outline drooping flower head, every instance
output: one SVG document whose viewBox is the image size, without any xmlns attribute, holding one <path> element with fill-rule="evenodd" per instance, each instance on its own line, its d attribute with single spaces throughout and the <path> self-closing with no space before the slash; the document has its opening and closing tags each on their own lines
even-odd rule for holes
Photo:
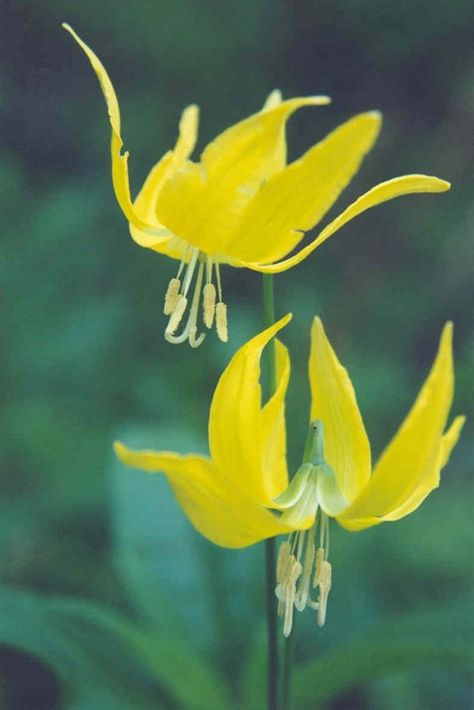
<svg viewBox="0 0 474 710">
<path fill-rule="evenodd" d="M 458 415 L 446 431 L 446 426 L 453 395 L 452 323 L 444 327 L 434 363 L 409 413 L 373 469 L 369 442 L 348 373 L 340 363 L 327 337 L 320 319 L 316 317 L 312 325 L 309 376 L 312 397 L 307 440 L 300 469 L 289 482 L 286 459 L 285 396 L 290 374 L 290 361 L 287 348 L 277 339 L 277 388 L 271 398 L 262 405 L 260 382 L 260 359 L 264 347 L 290 319 L 288 315 L 250 340 L 238 350 L 221 376 L 214 394 L 209 415 L 209 438 L 210 458 L 164 451 L 133 451 L 116 442 L 116 453 L 125 464 L 151 472 L 161 472 L 166 475 L 183 510 L 200 533 L 216 544 L 231 548 L 245 547 L 266 538 L 284 534 L 289 537 L 281 546 L 278 559 L 276 592 L 285 635 L 291 633 L 293 609 L 316 608 L 320 626 L 324 623 L 332 571 L 329 561 L 329 519 L 334 518 L 347 530 L 355 531 L 385 522 L 397 520 L 413 512 L 439 483 L 441 471 L 459 437 L 465 418 Z M 315 588 L 318 596 L 312 600 L 311 587 Z"/>
<path fill-rule="evenodd" d="M 199 163 L 190 159 L 197 139 L 198 107 L 192 104 L 183 111 L 177 143 L 152 169 L 137 197 L 131 200 L 128 172 L 128 152 L 122 153 L 121 121 L 118 100 L 107 72 L 95 54 L 66 23 L 63 27 L 71 34 L 85 52 L 99 80 L 107 105 L 112 132 L 111 142 L 112 178 L 116 198 L 129 224 L 132 238 L 140 245 L 178 260 L 179 267 L 166 292 L 164 312 L 169 318 L 164 337 L 171 343 L 187 342 L 195 348 L 203 341 L 204 333 L 198 333 L 199 308 L 202 302 L 204 326 L 211 329 L 215 321 L 219 339 L 227 341 L 227 309 L 223 299 L 220 265 L 224 264 L 269 273 L 284 271 L 299 263 L 350 220 L 371 207 L 404 194 L 419 192 L 441 192 L 449 189 L 449 183 L 434 177 L 415 174 L 395 178 L 377 185 L 357 199 L 306 245 L 289 257 L 305 236 L 326 214 L 358 169 L 364 157 L 374 144 L 380 130 L 381 116 L 376 110 L 358 115 L 343 124 L 289 165 L 286 160 L 285 125 L 290 116 L 301 107 L 328 104 L 327 96 L 313 96 L 283 100 L 279 91 L 272 92 L 261 110 L 224 131 L 202 151 Z M 187 321 L 181 333 L 176 334 L 187 311 Z"/>
</svg>

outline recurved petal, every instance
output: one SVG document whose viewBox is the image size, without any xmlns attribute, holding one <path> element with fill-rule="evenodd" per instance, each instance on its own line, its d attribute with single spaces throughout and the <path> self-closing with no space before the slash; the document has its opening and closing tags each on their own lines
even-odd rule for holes
<svg viewBox="0 0 474 710">
<path fill-rule="evenodd" d="M 282 258 L 291 251 L 302 238 L 304 231 L 313 228 L 330 208 L 358 170 L 364 157 L 372 147 L 379 133 L 382 118 L 378 112 L 368 112 L 354 117 L 340 126 L 307 152 L 303 156 L 275 175 L 259 190 L 247 207 L 235 238 L 228 248 L 232 255 L 243 260 L 253 262 L 272 262 Z"/>
<path fill-rule="evenodd" d="M 377 522 L 398 518 L 414 510 L 439 482 L 439 472 L 458 436 L 462 422 L 456 420 L 444 439 L 443 434 L 452 400 L 454 379 L 452 357 L 452 324 L 448 323 L 444 327 L 435 361 L 410 411 L 396 434 L 383 453 L 367 486 L 338 519 L 344 526 L 357 525 L 359 520 L 376 518 Z"/>
<path fill-rule="evenodd" d="M 142 246 L 164 254 L 172 258 L 181 259 L 188 248 L 188 244 L 184 241 L 170 232 L 166 232 L 165 227 L 159 223 L 156 213 L 156 207 L 159 194 L 165 181 L 178 170 L 182 168 L 194 148 L 197 136 L 198 118 L 198 106 L 191 105 L 184 110 L 180 121 L 179 134 L 174 150 L 167 153 L 151 170 L 142 188 L 134 201 L 134 208 L 138 216 L 146 223 L 163 230 L 163 234 L 168 233 L 168 240 L 163 240 L 141 230 L 130 223 L 130 233 L 135 242 Z"/>
<path fill-rule="evenodd" d="M 327 337 L 320 319 L 315 317 L 311 332 L 311 349 L 309 363 L 309 375 L 311 390 L 311 420 L 318 419 L 322 420 L 325 434 L 324 443 L 326 461 L 332 467 L 340 490 L 345 500 L 350 503 L 369 481 L 371 468 L 371 456 L 369 443 L 352 384 L 346 369 L 340 363 Z"/>
<path fill-rule="evenodd" d="M 458 415 L 453 421 L 449 428 L 443 435 L 441 441 L 439 461 L 439 467 L 441 471 L 448 463 L 451 453 L 458 441 L 466 420 L 465 415 Z"/>
<path fill-rule="evenodd" d="M 257 335 L 240 348 L 235 354 L 219 380 L 212 402 L 209 419 L 209 442 L 213 463 L 244 493 L 264 505 L 272 506 L 272 499 L 278 495 L 286 485 L 286 469 L 282 464 L 286 440 L 278 438 L 284 433 L 284 397 L 288 380 L 289 364 L 286 348 L 279 346 L 279 381 L 276 393 L 262 412 L 260 377 L 260 360 L 263 349 L 275 334 L 290 321 L 290 313 L 272 326 Z"/>
<path fill-rule="evenodd" d="M 209 254 L 226 253 L 227 244 L 232 239 L 234 230 L 242 212 L 264 180 L 272 174 L 281 151 L 282 132 L 290 115 L 303 106 L 328 103 L 327 97 L 307 97 L 287 100 L 257 113 L 229 128 L 208 145 L 202 153 L 200 165 L 189 163 L 186 168 L 167 182 L 160 195 L 158 203 L 158 219 L 176 234 Z"/>
<path fill-rule="evenodd" d="M 432 476 L 420 484 L 410 497 L 400 506 L 384 516 L 367 518 L 343 518 L 339 519 L 340 524 L 347 529 L 353 531 L 358 531 L 385 522 L 390 522 L 398 520 L 417 509 L 433 489 L 438 487 L 440 480 L 440 471 L 447 463 L 451 452 L 458 440 L 465 421 L 465 416 L 457 416 L 441 440 L 438 465 L 432 468 Z"/>
<path fill-rule="evenodd" d="M 287 487 L 288 481 L 286 454 L 285 398 L 290 375 L 290 360 L 288 349 L 279 340 L 275 339 L 274 344 L 276 355 L 276 377 L 277 387 L 275 392 L 264 406 L 261 413 L 261 440 L 263 444 L 262 458 L 263 474 L 267 496 L 272 499 Z"/>
<path fill-rule="evenodd" d="M 281 129 L 279 138 L 276 145 L 273 161 L 273 166 L 270 162 L 267 172 L 267 179 L 284 168 L 287 161 L 287 147 L 285 125 Z M 262 111 L 271 110 L 282 103 L 282 95 L 280 90 L 276 89 L 270 93 L 265 102 Z"/>
<path fill-rule="evenodd" d="M 181 507 L 195 528 L 204 536 L 212 542 L 223 547 L 236 548 L 245 547 L 266 538 L 286 532 L 287 528 L 278 522 L 278 518 L 245 494 L 222 475 L 209 459 L 195 455 L 181 456 L 173 452 L 137 451 L 129 449 L 117 441 L 114 446 L 117 456 L 125 465 L 151 472 L 161 472 L 165 474 Z M 159 500 L 156 508 L 159 510 Z"/>
<path fill-rule="evenodd" d="M 180 119 L 179 130 L 179 135 L 173 153 L 173 170 L 175 171 L 181 168 L 194 150 L 196 144 L 198 132 L 199 112 L 198 106 L 193 104 L 185 108 Z"/>
<path fill-rule="evenodd" d="M 92 50 L 75 32 L 68 24 L 63 23 L 63 27 L 75 40 L 87 56 L 100 84 L 107 106 L 109 118 L 112 130 L 111 143 L 112 175 L 114 190 L 117 200 L 124 214 L 132 225 L 154 236 L 156 240 L 160 239 L 164 240 L 168 239 L 167 231 L 146 222 L 141 219 L 134 208 L 130 193 L 128 167 L 128 152 L 122 154 L 123 142 L 121 136 L 121 124 L 119 106 L 116 94 L 111 81 L 104 67 L 101 62 Z"/>
<path fill-rule="evenodd" d="M 370 208 L 382 203 L 407 194 L 420 193 L 433 193 L 444 192 L 450 188 L 450 183 L 435 177 L 422 175 L 405 175 L 379 184 L 361 196 L 336 218 L 328 224 L 316 238 L 294 255 L 281 261 L 271 264 L 254 263 L 245 261 L 245 267 L 264 273 L 276 273 L 284 271 L 300 263 L 319 246 L 348 222 Z"/>
<path fill-rule="evenodd" d="M 382 521 L 396 521 L 416 510 L 430 493 L 439 486 L 440 480 L 440 472 L 447 462 L 451 452 L 458 440 L 465 421 L 465 417 L 459 416 L 453 422 L 451 426 L 441 439 L 439 454 L 437 465 L 433 467 L 431 476 L 427 476 L 408 499 L 400 506 L 386 515 L 382 517 Z"/>
</svg>

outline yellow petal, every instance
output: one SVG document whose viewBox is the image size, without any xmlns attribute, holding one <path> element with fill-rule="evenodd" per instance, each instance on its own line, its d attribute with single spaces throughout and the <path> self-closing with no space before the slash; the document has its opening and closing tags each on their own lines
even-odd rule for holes
<svg viewBox="0 0 474 710">
<path fill-rule="evenodd" d="M 433 193 L 444 192 L 450 188 L 450 183 L 435 177 L 422 175 L 405 175 L 379 184 L 360 197 L 342 213 L 325 227 L 317 237 L 293 256 L 273 264 L 261 264 L 245 262 L 245 267 L 265 273 L 275 273 L 284 271 L 300 263 L 319 246 L 348 222 L 366 210 L 377 205 L 403 195 L 417 193 Z"/>
<path fill-rule="evenodd" d="M 231 548 L 245 547 L 261 540 L 288 531 L 275 516 L 250 497 L 246 496 L 218 471 L 209 459 L 195 455 L 181 456 L 173 452 L 137 451 L 129 449 L 117 441 L 114 446 L 117 456 L 125 465 L 151 472 L 161 472 L 165 474 L 181 507 L 195 528 L 204 536 L 215 544 Z M 157 514 L 159 514 L 159 500 L 157 500 Z"/>
<path fill-rule="evenodd" d="M 308 97 L 289 100 L 253 115 L 226 130 L 205 148 L 199 165 L 189 162 L 186 167 L 165 184 L 159 196 L 157 214 L 159 221 L 167 226 L 173 233 L 209 254 L 226 253 L 226 246 L 233 236 L 233 232 L 243 210 L 262 183 L 275 168 L 276 155 L 281 148 L 281 136 L 287 119 L 298 109 L 307 105 L 317 105 L 328 102 L 327 97 Z"/>
<path fill-rule="evenodd" d="M 372 147 L 379 133 L 382 118 L 378 112 L 370 112 L 356 116 L 340 126 L 302 156 L 267 182 L 250 203 L 243 216 L 238 233 L 227 249 L 233 256 L 250 262 L 268 262 L 280 259 L 290 252 L 303 237 L 303 232 L 314 227 L 330 208 L 358 170 L 364 157 Z"/>
<path fill-rule="evenodd" d="M 279 379 L 277 391 L 262 412 L 260 378 L 260 360 L 263 349 L 275 334 L 289 322 L 292 314 L 289 314 L 253 338 L 238 350 L 220 378 L 212 401 L 209 419 L 209 442 L 212 459 L 218 468 L 223 471 L 230 480 L 246 494 L 265 505 L 272 505 L 272 500 L 287 486 L 286 469 L 281 466 L 285 446 L 284 439 L 275 445 L 275 439 L 284 431 L 284 400 L 289 372 L 289 362 L 286 349 L 279 347 Z"/>
<path fill-rule="evenodd" d="M 286 453 L 285 397 L 290 375 L 290 360 L 287 348 L 279 341 L 275 339 L 276 360 L 277 388 L 275 392 L 264 406 L 261 415 L 261 441 L 263 442 L 262 457 L 264 468 L 265 491 L 272 498 L 286 488 L 288 484 Z"/>
<path fill-rule="evenodd" d="M 431 476 L 421 483 L 410 497 L 400 506 L 380 519 L 383 521 L 396 521 L 416 510 L 430 493 L 439 486 L 440 480 L 440 471 L 446 464 L 449 458 L 451 452 L 458 440 L 465 421 L 465 417 L 457 416 L 451 426 L 441 439 L 438 463 L 432 470 Z"/>
<path fill-rule="evenodd" d="M 447 323 L 443 330 L 436 358 L 429 374 L 422 387 L 412 408 L 378 462 L 370 482 L 356 499 L 337 519 L 346 527 L 363 519 L 388 519 L 398 509 L 410 512 L 419 504 L 438 483 L 440 465 L 449 453 L 450 444 L 454 444 L 460 425 L 458 421 L 453 430 L 448 430 L 447 439 L 442 438 L 452 400 L 454 380 L 452 358 L 452 323 Z"/>
<path fill-rule="evenodd" d="M 280 89 L 274 89 L 267 97 L 262 108 L 263 111 L 267 110 L 272 109 L 282 103 L 282 95 Z"/>
<path fill-rule="evenodd" d="M 351 381 L 346 370 L 339 361 L 327 337 L 320 319 L 315 317 L 311 332 L 311 349 L 309 363 L 309 374 L 311 390 L 311 420 L 318 419 L 322 420 L 325 434 L 324 438 L 325 458 L 327 462 L 333 469 L 340 491 L 347 502 L 351 502 L 369 480 L 371 467 L 370 447 Z"/>
<path fill-rule="evenodd" d="M 285 167 L 287 160 L 287 150 L 285 126 L 284 124 L 281 129 L 279 138 L 275 147 L 274 157 L 272 162 L 270 162 L 267 172 L 267 180 Z M 262 111 L 271 110 L 282 103 L 282 95 L 280 90 L 276 89 L 270 93 L 265 102 Z"/>
<path fill-rule="evenodd" d="M 154 167 L 149 174 L 143 186 L 134 202 L 134 208 L 136 212 L 143 221 L 165 231 L 164 226 L 160 224 L 156 215 L 156 207 L 159 194 L 165 181 L 185 164 L 196 143 L 198 120 L 198 106 L 191 105 L 185 109 L 182 115 L 179 128 L 179 136 L 174 150 L 167 153 Z M 172 258 L 181 259 L 188 247 L 187 243 L 168 231 L 168 240 L 158 239 L 147 232 L 142 231 L 130 223 L 130 233 L 135 242 L 142 246 L 164 254 Z"/>
<path fill-rule="evenodd" d="M 121 122 L 118 101 L 111 81 L 103 65 L 92 50 L 75 32 L 68 24 L 63 23 L 63 27 L 75 40 L 83 50 L 88 58 L 97 76 L 106 102 L 112 131 L 111 140 L 112 177 L 115 195 L 120 206 L 130 223 L 141 230 L 155 236 L 156 240 L 160 239 L 164 240 L 168 239 L 168 232 L 162 228 L 154 226 L 142 220 L 134 208 L 130 193 L 128 169 L 128 152 L 121 154 L 123 143 L 120 132 L 121 128 Z"/>
<path fill-rule="evenodd" d="M 446 466 L 449 460 L 452 450 L 458 441 L 466 420 L 465 415 L 458 415 L 453 421 L 451 425 L 442 437 L 441 442 L 439 460 L 439 464 L 440 470 Z"/>
</svg>

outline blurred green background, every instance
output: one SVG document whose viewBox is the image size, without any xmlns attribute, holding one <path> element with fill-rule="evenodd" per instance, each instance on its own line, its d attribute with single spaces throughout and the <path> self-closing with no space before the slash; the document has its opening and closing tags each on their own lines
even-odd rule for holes
<svg viewBox="0 0 474 710">
<path fill-rule="evenodd" d="M 184 451 L 206 449 L 207 410 L 217 378 L 234 350 L 262 327 L 260 276 L 252 272 L 224 269 L 231 335 L 228 348 L 209 336 L 198 352 L 164 342 L 163 292 L 176 264 L 133 243 L 110 186 L 109 125 L 96 79 L 80 50 L 59 26 L 67 20 L 101 57 L 113 80 L 121 103 L 125 144 L 131 151 L 132 189 L 135 194 L 152 164 L 174 143 L 180 111 L 192 101 L 201 105 L 201 147 L 224 128 L 258 109 L 271 89 L 279 87 L 286 96 L 327 93 L 334 99 L 329 107 L 302 110 L 289 123 L 288 140 L 292 159 L 354 113 L 377 107 L 386 117 L 381 137 L 331 216 L 376 182 L 411 171 L 437 175 L 454 183 L 449 194 L 407 197 L 360 216 L 300 266 L 276 278 L 277 314 L 292 310 L 296 317 L 283 336 L 292 353 L 293 371 L 288 400 L 289 458 L 296 467 L 302 450 L 309 404 L 306 370 L 311 316 L 321 314 L 334 345 L 353 378 L 376 456 L 408 410 L 432 360 L 443 322 L 454 319 L 457 386 L 453 413 L 471 412 L 473 379 L 472 285 L 474 54 L 471 46 L 474 6 L 470 0 L 410 1 L 211 0 L 6 2 L 1 11 L 0 109 L 2 156 L 0 163 L 2 366 L 0 565 L 3 584 L 0 607 L 0 701 L 7 710 L 73 708 L 263 707 L 263 625 L 262 548 L 225 552 L 200 539 L 176 506 L 163 479 L 123 469 L 111 456 L 112 439 Z M 298 708 L 471 708 L 466 656 L 473 640 L 467 623 L 472 616 L 472 425 L 470 421 L 437 490 L 412 517 L 355 535 L 333 528 L 334 583 L 326 627 L 320 631 L 309 611 L 297 618 Z M 125 622 L 152 633 L 151 666 L 134 662 L 133 632 L 125 633 Z"/>
</svg>

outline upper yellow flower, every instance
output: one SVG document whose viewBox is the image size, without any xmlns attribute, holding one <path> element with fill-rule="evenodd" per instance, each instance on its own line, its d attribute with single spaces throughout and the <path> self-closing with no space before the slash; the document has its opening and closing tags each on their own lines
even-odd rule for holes
<svg viewBox="0 0 474 710">
<path fill-rule="evenodd" d="M 242 547 L 279 534 L 290 533 L 290 539 L 281 546 L 277 574 L 277 594 L 285 619 L 284 632 L 290 633 L 293 605 L 300 610 L 307 605 L 318 607 L 318 622 L 324 623 L 326 603 L 331 581 L 331 567 L 327 559 L 329 533 L 328 518 L 333 517 L 347 530 L 358 530 L 387 521 L 394 521 L 414 511 L 439 483 L 440 471 L 447 462 L 464 423 L 461 415 L 445 430 L 453 395 L 452 324 L 445 325 L 434 363 L 408 415 L 372 471 L 370 446 L 350 379 L 331 346 L 318 317 L 312 326 L 309 371 L 312 398 L 309 434 L 301 468 L 289 483 L 287 468 L 284 402 L 290 371 L 289 352 L 281 342 L 276 341 L 277 369 L 277 389 L 269 401 L 262 405 L 260 383 L 260 358 L 265 345 L 291 319 L 288 315 L 256 336 L 237 351 L 219 380 L 212 402 L 209 417 L 209 436 L 210 458 L 164 451 L 132 451 L 119 442 L 115 444 L 116 453 L 125 464 L 151 472 L 165 472 L 183 510 L 197 529 L 212 542 L 230 548 Z M 313 603 L 309 593 L 310 577 L 315 565 L 314 586 L 319 587 L 319 600 Z M 317 524 L 321 530 L 316 550 L 315 542 Z"/>
<path fill-rule="evenodd" d="M 227 313 L 223 300 L 219 264 L 224 263 L 268 273 L 279 272 L 296 265 L 345 224 L 368 208 L 402 195 L 417 192 L 443 192 L 451 187 L 446 181 L 423 175 L 407 175 L 381 183 L 364 194 L 327 225 L 319 235 L 293 256 L 286 258 L 305 236 L 325 215 L 358 169 L 364 156 L 372 147 L 380 131 L 381 118 L 378 112 L 361 113 L 345 123 L 291 164 L 286 166 L 285 124 L 292 113 L 304 106 L 328 104 L 328 97 L 317 96 L 282 101 L 280 91 L 272 91 L 261 111 L 227 129 L 203 150 L 199 164 L 189 160 L 197 139 L 198 107 L 193 105 L 183 110 L 177 143 L 152 169 L 136 199 L 131 201 L 128 172 L 128 152 L 122 153 L 121 123 L 118 101 L 108 74 L 97 56 L 68 25 L 63 25 L 84 50 L 99 80 L 107 105 L 112 131 L 111 147 L 113 184 L 116 198 L 129 223 L 132 238 L 140 245 L 181 261 L 177 276 L 171 280 L 165 300 L 164 313 L 170 317 L 164 336 L 172 343 L 188 341 L 194 348 L 202 342 L 205 334 L 198 335 L 198 312 L 202 294 L 204 324 L 211 329 L 215 318 L 219 339 L 227 341 Z M 196 273 L 196 280 L 187 322 L 180 336 L 175 334 L 187 308 L 192 280 Z"/>
</svg>

